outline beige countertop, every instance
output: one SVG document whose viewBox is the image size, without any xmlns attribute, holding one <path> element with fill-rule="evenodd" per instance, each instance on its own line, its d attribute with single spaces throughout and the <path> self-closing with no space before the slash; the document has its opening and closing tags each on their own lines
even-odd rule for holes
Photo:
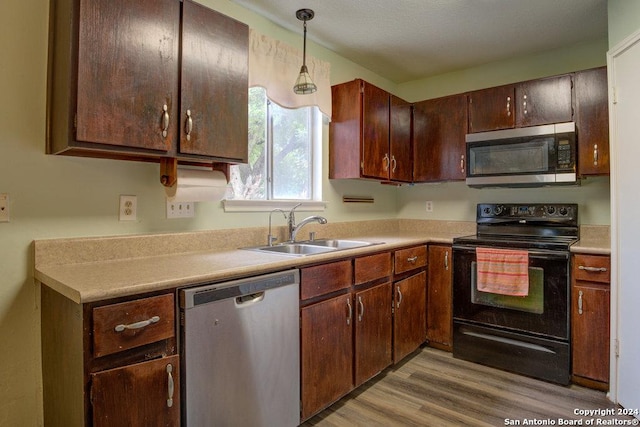
<svg viewBox="0 0 640 427">
<path fill-rule="evenodd" d="M 576 253 L 603 255 L 611 255 L 610 238 L 610 230 L 609 226 L 582 226 L 580 232 L 580 240 L 575 244 L 571 246 L 571 252 Z"/>
<path fill-rule="evenodd" d="M 262 242 L 250 244 L 235 230 L 140 236 L 122 236 L 98 238 L 41 240 L 34 242 L 35 256 L 35 278 L 78 304 L 192 285 L 250 276 L 381 251 L 418 244 L 431 243 L 451 244 L 454 237 L 472 233 L 468 223 L 455 224 L 451 227 L 416 226 L 409 223 L 398 226 L 388 226 L 387 221 L 375 222 L 375 227 L 352 227 L 351 234 L 344 238 L 369 241 L 382 244 L 299 257 L 265 253 L 236 248 L 258 245 Z M 319 232 L 318 238 L 333 237 L 323 235 Z M 230 243 L 227 239 L 229 235 L 235 236 Z M 185 244 L 183 240 L 190 240 L 192 244 Z M 185 248 L 197 249 L 185 252 Z M 380 230 L 374 234 L 369 230 Z"/>
<path fill-rule="evenodd" d="M 367 241 L 381 244 L 352 249 L 335 251 L 309 256 L 296 257 L 238 249 L 262 244 L 267 232 L 262 228 L 204 231 L 200 232 L 70 239 L 38 240 L 34 242 L 35 260 L 34 278 L 77 303 L 93 302 L 113 298 L 256 275 L 334 260 L 419 244 L 451 244 L 454 238 L 475 233 L 475 223 L 414 220 L 376 220 L 350 223 L 338 223 L 331 226 L 309 226 L 309 231 L 316 231 L 319 238 L 342 238 Z M 570 248 L 573 253 L 610 254 L 608 227 L 593 226 L 583 228 L 580 241 Z M 278 234 L 284 237 L 284 230 L 276 230 Z"/>
</svg>

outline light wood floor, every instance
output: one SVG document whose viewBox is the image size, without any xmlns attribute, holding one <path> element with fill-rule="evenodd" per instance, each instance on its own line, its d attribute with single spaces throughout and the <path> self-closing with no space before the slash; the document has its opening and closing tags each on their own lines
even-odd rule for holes
<svg viewBox="0 0 640 427">
<path fill-rule="evenodd" d="M 605 397 L 605 393 L 573 385 L 566 387 L 560 386 L 453 358 L 450 353 L 424 347 L 402 364 L 389 369 L 306 422 L 303 426 L 339 427 L 348 426 L 481 426 L 532 425 L 531 420 L 554 420 L 559 426 L 559 419 L 568 420 L 575 419 L 594 420 L 615 418 L 604 416 L 574 416 L 574 409 L 585 409 L 604 410 L 615 406 Z"/>
</svg>

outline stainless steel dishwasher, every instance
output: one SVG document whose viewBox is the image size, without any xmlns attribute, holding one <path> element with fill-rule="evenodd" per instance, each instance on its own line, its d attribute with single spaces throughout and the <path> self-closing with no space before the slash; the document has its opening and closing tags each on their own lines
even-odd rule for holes
<svg viewBox="0 0 640 427">
<path fill-rule="evenodd" d="M 300 422 L 299 300 L 299 270 L 281 272 L 232 281 L 179 290 L 181 333 L 183 424 L 190 427 L 233 426 L 297 426 Z"/>
</svg>

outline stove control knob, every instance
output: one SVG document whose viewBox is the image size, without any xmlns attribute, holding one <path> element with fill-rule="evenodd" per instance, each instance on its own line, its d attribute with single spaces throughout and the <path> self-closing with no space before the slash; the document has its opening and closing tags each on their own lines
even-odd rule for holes
<svg viewBox="0 0 640 427">
<path fill-rule="evenodd" d="M 560 207 L 559 210 L 559 214 L 563 216 L 566 216 L 568 213 L 568 209 L 565 207 Z"/>
<path fill-rule="evenodd" d="M 502 214 L 503 210 L 504 210 L 504 206 L 500 205 L 498 205 L 494 207 L 494 213 L 495 215 L 499 215 Z"/>
<path fill-rule="evenodd" d="M 483 212 L 485 215 L 489 215 L 491 212 L 491 208 L 489 207 L 485 207 L 483 208 Z"/>
<path fill-rule="evenodd" d="M 553 206 L 548 206 L 547 208 L 547 212 L 549 215 L 553 215 L 556 211 L 556 208 Z"/>
</svg>

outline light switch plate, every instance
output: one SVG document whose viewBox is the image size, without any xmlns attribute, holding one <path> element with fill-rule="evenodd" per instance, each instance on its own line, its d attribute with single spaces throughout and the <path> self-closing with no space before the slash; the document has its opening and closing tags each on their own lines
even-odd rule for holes
<svg viewBox="0 0 640 427">
<path fill-rule="evenodd" d="M 8 193 L 0 193 L 0 222 L 9 222 L 10 218 L 9 211 L 9 197 Z"/>
<path fill-rule="evenodd" d="M 194 202 L 172 202 L 167 199 L 166 213 L 167 219 L 184 218 L 190 218 L 195 216 Z"/>
</svg>

